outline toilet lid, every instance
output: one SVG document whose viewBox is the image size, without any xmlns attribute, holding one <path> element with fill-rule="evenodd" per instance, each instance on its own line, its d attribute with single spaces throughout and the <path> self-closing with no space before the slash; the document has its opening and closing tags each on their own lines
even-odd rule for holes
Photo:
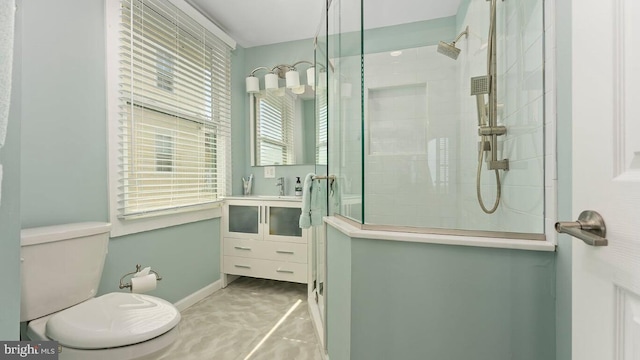
<svg viewBox="0 0 640 360">
<path fill-rule="evenodd" d="M 125 293 L 111 293 L 91 299 L 53 315 L 46 323 L 46 334 L 50 339 L 58 341 L 60 345 L 80 349 L 94 349 L 109 348 L 129 345 L 145 341 L 161 335 L 175 327 L 180 322 L 180 313 L 172 304 L 162 299 L 148 295 Z"/>
</svg>

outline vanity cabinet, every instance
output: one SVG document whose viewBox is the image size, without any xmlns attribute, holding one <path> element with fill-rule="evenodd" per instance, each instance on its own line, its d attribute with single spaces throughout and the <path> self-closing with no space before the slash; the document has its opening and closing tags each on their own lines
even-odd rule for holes
<svg viewBox="0 0 640 360">
<path fill-rule="evenodd" d="M 229 275 L 247 276 L 303 283 L 308 283 L 308 266 L 309 252 L 307 231 L 299 228 L 299 219 L 301 212 L 301 201 L 296 199 L 280 200 L 227 199 L 224 207 L 222 233 L 222 262 L 223 286 L 227 285 Z"/>
</svg>

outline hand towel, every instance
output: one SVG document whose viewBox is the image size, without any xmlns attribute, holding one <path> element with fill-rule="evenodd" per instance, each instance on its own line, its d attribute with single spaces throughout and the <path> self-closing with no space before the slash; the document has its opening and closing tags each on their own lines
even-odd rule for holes
<svg viewBox="0 0 640 360">
<path fill-rule="evenodd" d="M 311 225 L 311 197 L 313 178 L 316 174 L 310 173 L 306 175 L 303 186 L 302 205 L 302 212 L 299 221 L 299 227 L 303 229 L 308 229 Z"/>
<path fill-rule="evenodd" d="M 0 148 L 4 145 L 6 137 L 9 109 L 11 94 L 12 66 L 13 56 L 14 31 L 15 13 L 15 0 L 2 0 L 0 3 Z"/>
<path fill-rule="evenodd" d="M 311 226 L 318 226 L 322 225 L 322 220 L 326 213 L 326 208 L 327 198 L 325 188 L 327 183 L 324 183 L 320 180 L 314 180 L 312 183 L 312 187 L 310 204 L 311 220 Z"/>
<path fill-rule="evenodd" d="M 339 180 L 337 177 L 334 180 L 330 180 L 330 196 L 331 202 L 330 200 L 332 214 L 333 213 L 342 213 L 340 212 L 341 200 L 341 190 L 339 182 Z"/>
</svg>

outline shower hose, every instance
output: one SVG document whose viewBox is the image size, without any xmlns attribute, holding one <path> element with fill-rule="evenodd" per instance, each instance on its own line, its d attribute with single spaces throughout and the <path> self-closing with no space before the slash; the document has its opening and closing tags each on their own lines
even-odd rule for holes
<svg viewBox="0 0 640 360">
<path fill-rule="evenodd" d="M 495 52 L 496 13 L 496 0 L 492 0 L 490 12 L 490 25 L 488 38 L 487 57 L 487 72 L 490 76 L 492 84 L 489 96 L 490 109 L 489 113 L 488 126 L 495 126 L 496 112 L 496 95 Z M 494 169 L 496 180 L 496 184 L 497 190 L 495 202 L 491 209 L 487 209 L 482 198 L 481 189 L 481 181 L 482 159 L 485 151 L 484 148 L 486 137 L 482 135 L 480 148 L 478 151 L 478 164 L 476 180 L 476 184 L 477 198 L 480 206 L 485 213 L 490 214 L 495 212 L 499 204 L 501 197 L 501 183 L 498 169 Z M 491 152 L 498 151 L 492 147 Z M 493 145 L 496 145 L 494 140 Z"/>
<path fill-rule="evenodd" d="M 487 209 L 484 203 L 481 192 L 481 179 L 482 163 L 484 151 L 484 144 L 486 140 L 483 135 L 480 148 L 478 152 L 478 163 L 476 181 L 476 186 L 477 198 L 480 206 L 485 213 L 490 214 L 495 212 L 499 204 L 501 196 L 501 183 L 498 169 L 494 169 L 496 180 L 496 186 L 497 190 L 496 197 L 493 207 L 491 209 Z"/>
</svg>

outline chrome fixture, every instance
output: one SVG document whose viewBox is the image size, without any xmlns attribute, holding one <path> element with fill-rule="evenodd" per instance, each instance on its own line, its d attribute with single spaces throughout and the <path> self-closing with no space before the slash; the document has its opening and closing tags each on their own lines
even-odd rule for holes
<svg viewBox="0 0 640 360">
<path fill-rule="evenodd" d="M 334 189 L 334 184 L 336 180 L 337 179 L 335 175 L 314 175 L 312 178 L 312 180 L 327 180 L 329 184 L 329 187 L 333 193 Z"/>
<path fill-rule="evenodd" d="M 468 37 L 469 30 L 468 25 L 464 31 L 457 36 L 453 42 L 449 43 L 440 41 L 438 45 L 437 52 L 438 52 L 456 61 L 461 51 L 456 45 L 457 41 L 463 36 Z"/>
<path fill-rule="evenodd" d="M 329 176 L 323 175 L 316 175 L 311 178 L 314 180 L 329 180 L 333 181 L 337 178 L 336 177 L 335 175 L 327 175 Z"/>
<path fill-rule="evenodd" d="M 280 177 L 277 179 L 276 186 L 280 187 L 279 188 L 279 196 L 284 196 L 285 194 L 285 182 L 284 177 Z"/>
<path fill-rule="evenodd" d="M 492 214 L 497 210 L 501 197 L 501 183 L 499 170 L 509 170 L 509 159 L 498 160 L 497 155 L 498 141 L 496 137 L 507 134 L 507 127 L 497 125 L 497 76 L 496 53 L 496 14 L 497 0 L 486 0 L 491 2 L 490 7 L 490 22 L 487 51 L 487 75 L 479 76 L 471 78 L 470 95 L 476 96 L 476 100 L 478 120 L 478 134 L 480 138 L 480 144 L 478 150 L 478 164 L 476 180 L 476 191 L 479 204 L 483 211 L 488 214 Z M 481 176 L 483 156 L 487 152 L 491 153 L 486 159 L 489 170 L 494 170 L 496 179 L 496 197 L 493 205 L 489 210 L 485 205 L 481 193 Z M 485 95 L 489 96 L 485 104 Z"/>
<path fill-rule="evenodd" d="M 136 266 L 136 270 L 133 272 L 128 273 L 124 275 L 120 278 L 119 287 L 121 289 L 127 288 L 132 289 L 132 284 L 131 282 L 123 283 L 125 277 L 130 276 L 134 276 L 139 273 L 140 273 L 141 269 L 141 267 L 138 263 Z M 149 270 L 149 274 L 150 272 L 156 276 L 156 280 L 160 281 L 162 278 L 157 272 L 153 270 Z"/>
<path fill-rule="evenodd" d="M 590 210 L 582 211 L 576 222 L 558 222 L 555 224 L 555 228 L 558 233 L 566 233 L 582 240 L 588 245 L 595 246 L 608 246 L 608 241 L 606 238 L 606 225 L 601 215 L 595 211 Z"/>
<path fill-rule="evenodd" d="M 259 78 L 254 75 L 260 70 L 265 70 L 269 72 L 264 76 L 265 89 L 270 90 L 274 90 L 279 88 L 279 79 L 285 79 L 286 87 L 296 94 L 301 94 L 305 92 L 305 85 L 300 83 L 300 76 L 296 66 L 303 64 L 307 64 L 311 66 L 306 70 L 307 76 L 307 84 L 315 88 L 315 68 L 313 63 L 309 61 L 303 60 L 290 65 L 288 64 L 279 64 L 272 67 L 273 68 L 261 67 L 255 68 L 246 79 L 246 93 L 256 93 L 260 91 L 260 83 Z"/>
</svg>

